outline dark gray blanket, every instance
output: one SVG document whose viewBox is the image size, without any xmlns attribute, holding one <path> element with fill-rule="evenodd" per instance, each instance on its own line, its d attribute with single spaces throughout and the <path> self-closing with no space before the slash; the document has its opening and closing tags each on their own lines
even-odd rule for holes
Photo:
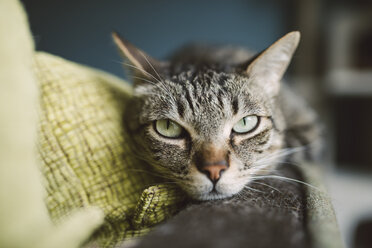
<svg viewBox="0 0 372 248">
<path fill-rule="evenodd" d="M 238 195 L 229 199 L 213 201 L 192 203 L 171 220 L 156 227 L 153 231 L 138 242 L 134 247 L 180 247 L 201 247 L 205 248 L 240 247 L 250 247 L 254 248 L 273 247 L 342 247 L 333 211 L 328 199 L 320 188 L 314 188 L 318 186 L 311 169 L 305 169 L 291 165 L 283 165 L 277 170 L 276 175 L 313 183 L 314 187 L 291 181 L 274 178 L 267 178 L 248 185 L 251 189 L 246 189 Z"/>
</svg>

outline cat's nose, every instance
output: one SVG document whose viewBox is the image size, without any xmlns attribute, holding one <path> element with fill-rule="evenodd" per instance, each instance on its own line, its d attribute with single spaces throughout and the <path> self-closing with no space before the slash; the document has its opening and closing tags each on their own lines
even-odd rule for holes
<svg viewBox="0 0 372 248">
<path fill-rule="evenodd" d="M 216 183 L 219 179 L 220 178 L 222 173 L 227 169 L 228 169 L 228 165 L 227 161 L 223 160 L 221 161 L 220 161 L 212 163 L 206 163 L 203 165 L 199 167 L 199 170 L 206 175 L 207 175 L 210 180 L 214 183 Z"/>
</svg>

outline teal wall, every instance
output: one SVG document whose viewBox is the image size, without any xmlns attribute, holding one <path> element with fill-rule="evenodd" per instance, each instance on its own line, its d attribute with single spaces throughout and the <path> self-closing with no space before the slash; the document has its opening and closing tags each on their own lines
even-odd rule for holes
<svg viewBox="0 0 372 248">
<path fill-rule="evenodd" d="M 69 0 L 24 0 L 29 15 L 32 29 L 36 41 L 37 49 L 50 52 L 75 61 L 99 68 L 123 76 L 122 68 L 119 63 L 120 59 L 112 42 L 110 34 L 112 30 L 116 30 L 133 43 L 155 57 L 162 58 L 178 47 L 190 41 L 198 41 L 241 45 L 256 50 L 263 49 L 289 30 L 286 28 L 290 14 L 285 1 L 271 0 L 252 1 L 234 0 L 229 1 L 217 0 L 212 1 L 202 0 L 190 0 L 186 1 L 168 0 L 139 0 L 135 1 Z"/>
</svg>

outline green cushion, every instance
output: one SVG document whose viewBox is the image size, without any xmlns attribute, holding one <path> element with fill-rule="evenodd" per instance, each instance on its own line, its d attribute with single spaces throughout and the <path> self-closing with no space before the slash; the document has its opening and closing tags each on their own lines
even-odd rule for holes
<svg viewBox="0 0 372 248">
<path fill-rule="evenodd" d="M 101 208 L 105 214 L 105 224 L 97 233 L 95 237 L 101 245 L 110 246 L 125 238 L 133 237 L 146 233 L 148 228 L 170 216 L 178 209 L 177 205 L 184 200 L 184 196 L 171 185 L 162 185 L 160 180 L 150 174 L 148 165 L 140 161 L 132 154 L 127 142 L 128 136 L 122 127 L 125 104 L 131 95 L 131 87 L 125 82 L 103 72 L 85 67 L 49 54 L 38 52 L 35 56 L 35 68 L 40 94 L 40 112 L 38 148 L 47 193 L 46 202 L 48 209 L 53 220 L 58 221 L 66 216 L 74 209 L 95 206 Z"/>
</svg>

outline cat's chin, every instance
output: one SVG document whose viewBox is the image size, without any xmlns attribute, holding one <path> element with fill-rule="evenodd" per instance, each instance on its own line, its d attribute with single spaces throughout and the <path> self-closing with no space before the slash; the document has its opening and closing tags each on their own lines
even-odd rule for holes
<svg viewBox="0 0 372 248">
<path fill-rule="evenodd" d="M 191 191 L 190 188 L 184 188 L 184 189 L 188 194 L 190 197 L 196 200 L 203 201 L 213 200 L 217 200 L 231 197 L 239 192 L 240 190 L 235 191 L 231 192 L 221 192 L 217 190 L 211 190 L 209 187 L 207 190 L 201 191 Z"/>
<path fill-rule="evenodd" d="M 215 200 L 217 200 L 231 197 L 235 194 L 223 194 L 216 192 L 209 192 L 211 193 L 204 194 L 197 196 L 193 196 L 194 199 L 202 201 Z"/>
<path fill-rule="evenodd" d="M 197 200 L 204 201 L 213 200 L 217 200 L 227 198 L 229 198 L 239 193 L 244 187 L 233 187 L 235 188 L 231 188 L 227 189 L 225 188 L 218 190 L 213 190 L 205 192 L 193 192 L 193 194 L 190 194 L 191 197 Z"/>
</svg>

